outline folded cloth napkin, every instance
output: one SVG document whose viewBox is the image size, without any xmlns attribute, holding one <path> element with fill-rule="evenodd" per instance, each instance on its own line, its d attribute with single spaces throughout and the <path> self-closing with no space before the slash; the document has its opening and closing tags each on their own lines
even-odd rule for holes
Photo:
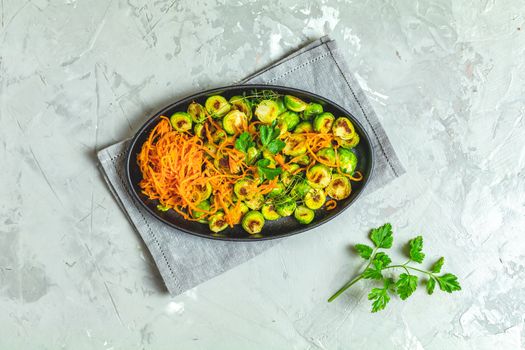
<svg viewBox="0 0 525 350">
<path fill-rule="evenodd" d="M 248 242 L 228 242 L 197 237 L 166 226 L 148 213 L 135 201 L 125 180 L 125 156 L 130 140 L 126 140 L 99 151 L 98 156 L 100 168 L 112 192 L 131 223 L 142 238 L 150 252 L 171 295 L 177 295 L 198 285 L 252 258 L 281 241 L 279 240 Z M 391 181 L 405 172 L 364 93 L 349 71 L 343 58 L 339 52 L 335 42 L 327 37 L 322 37 L 267 68 L 245 79 L 242 83 L 272 84 L 298 88 L 322 95 L 349 110 L 365 127 L 370 137 L 376 161 L 373 175 L 364 194 L 369 193 Z"/>
</svg>

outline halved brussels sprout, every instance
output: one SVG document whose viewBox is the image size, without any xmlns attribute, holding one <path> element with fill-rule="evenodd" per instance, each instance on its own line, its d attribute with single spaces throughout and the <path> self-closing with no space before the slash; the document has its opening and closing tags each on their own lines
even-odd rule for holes
<svg viewBox="0 0 525 350">
<path fill-rule="evenodd" d="M 261 232 L 263 227 L 265 223 L 265 219 L 264 217 L 260 212 L 256 211 L 251 211 L 247 213 L 243 216 L 242 222 L 242 226 L 244 230 L 250 234 L 255 234 Z"/>
<path fill-rule="evenodd" d="M 290 134 L 285 140 L 285 146 L 282 152 L 287 155 L 294 157 L 307 152 L 306 144 L 306 137 L 300 134 Z"/>
<path fill-rule="evenodd" d="M 196 102 L 191 102 L 193 103 L 190 103 L 187 109 L 188 114 L 190 115 L 194 123 L 202 123 L 206 118 L 207 117 L 205 109 L 202 105 Z"/>
<path fill-rule="evenodd" d="M 229 102 L 232 106 L 232 108 L 240 111 L 244 113 L 248 119 L 249 121 L 252 117 L 252 111 L 251 106 L 248 100 L 242 96 L 238 95 L 239 96 L 234 96 L 230 98 Z"/>
<path fill-rule="evenodd" d="M 212 139 L 214 143 L 218 144 L 222 142 L 227 136 L 226 132 L 223 130 L 217 130 L 212 133 Z"/>
<path fill-rule="evenodd" d="M 210 230 L 216 233 L 221 231 L 227 228 L 228 224 L 225 219 L 224 216 L 224 212 L 220 211 L 215 214 L 209 217 L 208 222 L 208 223 Z"/>
<path fill-rule="evenodd" d="M 295 127 L 294 133 L 309 133 L 313 131 L 313 125 L 309 121 L 305 121 L 300 123 Z"/>
<path fill-rule="evenodd" d="M 247 163 L 249 164 L 253 163 L 254 160 L 258 158 L 260 153 L 258 149 L 255 147 L 249 147 L 247 151 L 246 158 Z"/>
<path fill-rule="evenodd" d="M 330 147 L 326 147 L 321 149 L 316 153 L 317 157 L 325 162 L 330 164 L 334 166 L 336 165 L 336 154 L 334 149 Z"/>
<path fill-rule="evenodd" d="M 291 111 L 287 111 L 279 115 L 279 126 L 282 130 L 289 131 L 293 131 L 295 127 L 299 124 L 300 120 L 299 115 L 296 113 Z"/>
<path fill-rule="evenodd" d="M 331 129 L 334 122 L 335 117 L 331 113 L 327 112 L 324 112 L 315 117 L 313 125 L 315 131 L 322 133 L 328 133 Z"/>
<path fill-rule="evenodd" d="M 275 103 L 276 102 L 278 106 L 279 114 L 284 113 L 286 110 L 286 106 L 285 108 L 284 102 L 282 97 L 278 97 L 280 98 L 275 99 Z"/>
<path fill-rule="evenodd" d="M 247 212 L 251 211 L 250 210 L 246 204 L 242 202 L 240 204 L 240 211 L 242 216 L 244 216 Z"/>
<path fill-rule="evenodd" d="M 212 193 L 212 187 L 210 183 L 208 182 L 204 183 L 206 184 L 200 185 L 196 185 L 195 188 L 199 197 L 201 201 L 208 199 L 211 195 Z"/>
<path fill-rule="evenodd" d="M 342 175 L 334 174 L 330 183 L 325 190 L 327 195 L 336 200 L 341 200 L 346 198 L 350 195 L 351 191 L 351 185 L 349 179 Z"/>
<path fill-rule="evenodd" d="M 274 197 L 280 194 L 284 191 L 284 186 L 282 182 L 277 182 L 276 187 L 271 190 L 267 195 L 270 198 Z"/>
<path fill-rule="evenodd" d="M 267 203 L 262 206 L 261 211 L 262 214 L 266 220 L 276 220 L 280 218 L 280 216 L 277 212 L 273 203 Z"/>
<path fill-rule="evenodd" d="M 205 213 L 201 211 L 193 210 L 192 209 L 192 214 L 194 218 L 198 219 L 198 222 L 201 223 L 208 223 L 208 220 L 204 218 L 200 219 L 199 219 L 199 218 L 205 215 Z M 211 206 L 209 201 L 207 200 L 203 200 L 205 201 L 200 202 L 196 207 L 205 211 L 209 211 Z"/>
<path fill-rule="evenodd" d="M 200 138 L 204 139 L 206 136 L 205 128 L 204 124 L 195 124 L 193 128 L 194 132 L 194 134 Z"/>
<path fill-rule="evenodd" d="M 255 210 L 259 210 L 262 206 L 264 203 L 264 196 L 262 195 L 255 195 L 257 196 L 253 196 L 246 200 L 245 199 L 245 203 L 250 209 Z"/>
<path fill-rule="evenodd" d="M 301 181 L 295 185 L 291 192 L 291 195 L 295 198 L 300 198 L 298 199 L 304 198 L 304 197 L 311 189 L 311 187 L 306 180 Z"/>
<path fill-rule="evenodd" d="M 213 162 L 215 167 L 218 169 L 230 170 L 229 164 L 229 160 L 228 156 L 225 156 L 221 154 L 219 157 L 215 158 Z"/>
<path fill-rule="evenodd" d="M 310 164 L 310 157 L 306 154 L 305 154 L 300 157 L 300 158 L 296 160 L 296 163 L 302 165 L 306 165 Z"/>
<path fill-rule="evenodd" d="M 323 190 L 317 189 L 312 189 L 305 195 L 304 200 L 304 204 L 309 208 L 314 210 L 318 209 L 322 207 L 326 200 L 326 196 Z"/>
<path fill-rule="evenodd" d="M 341 118 L 337 118 L 333 124 L 332 128 L 333 134 L 337 137 L 341 138 L 343 140 L 349 140 L 354 136 L 355 132 L 355 131 L 354 127 L 352 123 L 348 118 L 344 117 L 339 117 Z"/>
<path fill-rule="evenodd" d="M 267 124 L 271 124 L 279 115 L 279 107 L 274 100 L 262 100 L 257 106 L 255 110 L 255 114 L 260 121 Z"/>
<path fill-rule="evenodd" d="M 289 166 L 289 170 L 282 173 L 281 173 L 280 177 L 281 181 L 284 185 L 284 186 L 288 186 L 292 181 L 293 177 L 293 175 L 291 174 L 301 167 L 297 164 L 292 164 Z"/>
<path fill-rule="evenodd" d="M 315 215 L 313 210 L 305 206 L 299 205 L 295 210 L 294 215 L 298 222 L 302 224 L 308 224 L 312 222 L 314 218 Z"/>
<path fill-rule="evenodd" d="M 205 106 L 207 111 L 212 117 L 217 118 L 223 117 L 227 113 L 230 111 L 231 107 L 230 103 L 222 96 L 218 95 L 214 95 L 207 98 L 205 102 Z"/>
<path fill-rule="evenodd" d="M 292 111 L 297 112 L 301 112 L 305 110 L 308 105 L 308 104 L 297 97 L 290 95 L 285 95 L 284 98 L 284 104 L 286 108 Z"/>
<path fill-rule="evenodd" d="M 339 148 L 338 151 L 339 163 L 341 171 L 342 171 L 347 174 L 353 174 L 357 165 L 358 160 L 357 159 L 356 155 L 350 150 L 345 148 Z"/>
<path fill-rule="evenodd" d="M 238 132 L 242 131 L 243 127 L 248 125 L 248 119 L 245 113 L 239 110 L 232 110 L 223 118 L 222 122 L 224 130 L 229 134 L 232 135 Z"/>
<path fill-rule="evenodd" d="M 323 113 L 323 108 L 321 104 L 315 103 L 309 103 L 303 113 L 303 119 L 308 120 L 317 115 Z"/>
<path fill-rule="evenodd" d="M 185 132 L 192 129 L 192 122 L 191 117 L 188 113 L 184 112 L 175 112 L 170 118 L 171 125 L 172 125 L 174 129 L 180 132 Z"/>
<path fill-rule="evenodd" d="M 233 189 L 235 194 L 239 200 L 244 200 L 250 197 L 251 193 L 250 193 L 254 188 L 254 181 L 250 179 L 241 179 L 234 184 L 234 188 Z"/>
<path fill-rule="evenodd" d="M 306 172 L 306 177 L 310 186 L 314 188 L 318 188 L 318 189 L 326 187 L 330 183 L 331 179 L 331 170 L 326 166 L 322 164 L 317 164 L 310 168 Z"/>
<path fill-rule="evenodd" d="M 349 140 L 343 140 L 338 138 L 337 140 L 340 145 L 341 146 L 347 148 L 352 148 L 356 147 L 359 143 L 360 139 L 359 134 L 356 132 L 353 137 Z"/>
<path fill-rule="evenodd" d="M 275 205 L 276 212 L 283 217 L 289 216 L 292 215 L 296 207 L 296 201 L 289 197 L 287 197 L 283 199 L 279 201 L 280 202 Z"/>
</svg>

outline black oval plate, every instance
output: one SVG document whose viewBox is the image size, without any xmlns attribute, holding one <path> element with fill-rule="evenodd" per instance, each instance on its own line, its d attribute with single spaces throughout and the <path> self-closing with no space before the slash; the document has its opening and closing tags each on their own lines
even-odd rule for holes
<svg viewBox="0 0 525 350">
<path fill-rule="evenodd" d="M 312 229 L 332 219 L 349 207 L 360 195 L 372 174 L 374 158 L 369 137 L 362 126 L 352 114 L 333 102 L 321 96 L 302 90 L 280 86 L 266 85 L 235 85 L 227 87 L 212 89 L 187 97 L 172 104 L 159 111 L 144 124 L 132 140 L 127 154 L 126 165 L 127 179 L 133 195 L 138 202 L 152 215 L 167 225 L 191 234 L 207 238 L 234 241 L 255 241 L 285 237 Z M 343 201 L 338 201 L 337 207 L 333 210 L 329 211 L 322 209 L 315 211 L 315 219 L 309 225 L 303 225 L 297 222 L 293 216 L 280 219 L 276 221 L 267 221 L 261 234 L 251 235 L 244 231 L 239 224 L 218 233 L 211 232 L 207 225 L 186 220 L 172 210 L 162 212 L 156 209 L 158 202 L 149 199 L 142 193 L 139 186 L 142 176 L 136 160 L 137 155 L 153 127 L 157 124 L 161 115 L 170 116 L 177 111 L 185 111 L 190 101 L 196 101 L 204 105 L 205 100 L 208 96 L 219 94 L 229 98 L 235 95 L 249 94 L 254 90 L 272 90 L 282 94 L 290 94 L 298 97 L 308 102 L 314 101 L 322 104 L 325 111 L 331 112 L 336 116 L 346 116 L 351 119 L 360 138 L 360 144 L 354 149 L 358 159 L 357 169 L 363 174 L 364 179 L 359 182 L 352 182 L 352 194 Z"/>
</svg>

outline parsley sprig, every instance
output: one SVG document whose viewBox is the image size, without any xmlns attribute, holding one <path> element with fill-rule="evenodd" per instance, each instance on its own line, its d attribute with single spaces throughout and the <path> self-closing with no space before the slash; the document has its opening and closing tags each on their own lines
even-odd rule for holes
<svg viewBox="0 0 525 350">
<path fill-rule="evenodd" d="M 381 287 L 372 288 L 368 295 L 368 299 L 372 301 L 372 312 L 376 312 L 384 309 L 390 300 L 392 296 L 396 295 L 405 300 L 412 295 L 417 288 L 420 277 L 412 273 L 416 272 L 423 275 L 426 288 L 428 294 L 432 295 L 437 284 L 442 291 L 450 293 L 461 290 L 461 287 L 456 276 L 450 273 L 438 275 L 441 271 L 444 261 L 443 256 L 433 264 L 430 270 L 426 270 L 414 267 L 409 263 L 422 263 L 425 257 L 423 251 L 423 239 L 420 235 L 408 241 L 408 250 L 409 260 L 402 264 L 393 264 L 389 256 L 379 249 L 391 249 L 393 242 L 392 224 L 387 223 L 382 226 L 371 230 L 370 237 L 374 247 L 364 244 L 356 244 L 355 249 L 360 256 L 368 262 L 363 272 L 347 283 L 327 300 L 331 302 L 353 285 L 364 278 L 383 282 Z M 385 276 L 385 271 L 399 269 L 405 270 L 396 279 Z"/>
</svg>

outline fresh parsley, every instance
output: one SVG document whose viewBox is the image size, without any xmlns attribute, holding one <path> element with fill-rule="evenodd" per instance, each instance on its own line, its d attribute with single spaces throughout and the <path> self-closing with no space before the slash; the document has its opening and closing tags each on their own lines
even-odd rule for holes
<svg viewBox="0 0 525 350">
<path fill-rule="evenodd" d="M 235 148 L 240 151 L 247 153 L 247 152 L 250 147 L 254 147 L 256 145 L 251 136 L 248 132 L 243 132 L 243 133 L 239 135 L 239 136 L 235 142 Z"/>
<path fill-rule="evenodd" d="M 412 273 L 416 272 L 425 277 L 421 281 L 426 284 L 426 290 L 429 295 L 433 294 L 436 284 L 442 291 L 450 293 L 462 290 L 457 277 L 449 272 L 439 275 L 444 263 L 443 256 L 433 264 L 430 270 L 424 270 L 408 265 L 412 262 L 421 264 L 425 257 L 423 250 L 423 237 L 419 236 L 409 240 L 407 249 L 409 260 L 402 264 L 392 264 L 390 257 L 378 249 L 388 249 L 392 247 L 393 241 L 392 225 L 388 223 L 380 227 L 371 230 L 370 238 L 375 247 L 363 244 L 356 244 L 355 249 L 359 255 L 368 262 L 363 272 L 347 283 L 328 299 L 328 303 L 332 301 L 353 285 L 362 279 L 369 279 L 382 282 L 382 288 L 372 288 L 368 295 L 368 299 L 373 302 L 371 312 L 376 312 L 384 309 L 393 296 L 397 295 L 400 299 L 405 300 L 411 296 L 416 290 L 420 281 L 420 276 Z M 387 273 L 396 269 L 405 270 L 397 278 L 387 277 Z"/>
<path fill-rule="evenodd" d="M 270 163 L 271 163 L 269 159 L 264 158 L 257 161 L 256 164 L 258 170 L 259 176 L 263 179 L 273 180 L 274 178 L 282 173 L 282 169 L 280 168 L 269 168 Z"/>
<path fill-rule="evenodd" d="M 263 149 L 266 149 L 273 154 L 276 154 L 284 148 L 286 144 L 281 140 L 277 138 L 280 134 L 280 129 L 274 125 L 276 124 L 275 122 L 270 126 L 266 125 L 262 125 L 259 130 L 260 135 L 260 139 Z"/>
</svg>

